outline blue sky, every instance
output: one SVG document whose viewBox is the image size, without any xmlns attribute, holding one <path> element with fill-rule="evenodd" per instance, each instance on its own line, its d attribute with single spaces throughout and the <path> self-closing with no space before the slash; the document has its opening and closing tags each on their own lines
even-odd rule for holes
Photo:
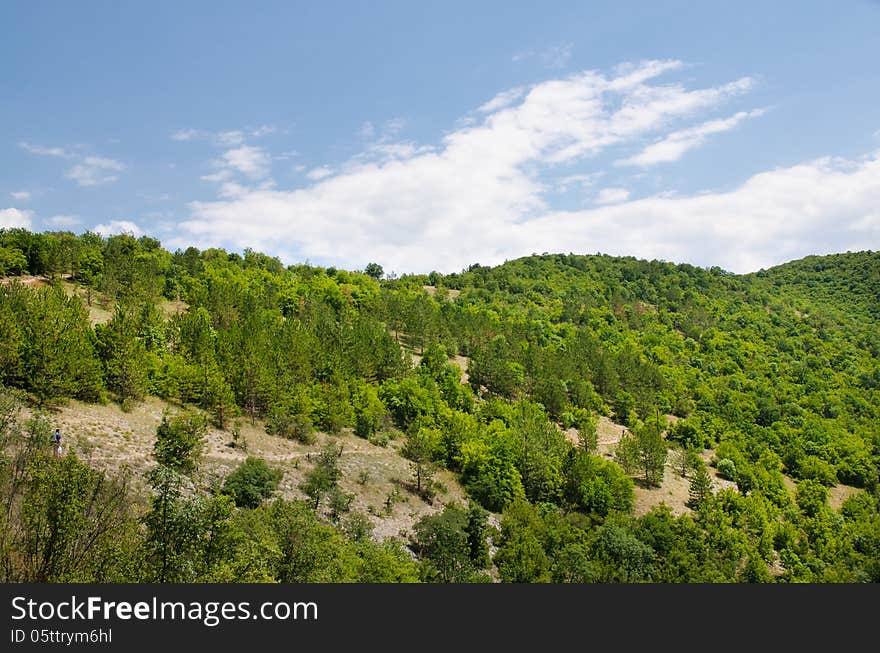
<svg viewBox="0 0 880 653">
<path fill-rule="evenodd" d="M 149 2 L 4 2 L 0 8 L 0 170 L 0 226 L 151 234 L 170 248 L 220 246 L 239 251 L 247 246 L 279 256 L 287 263 L 306 260 L 356 269 L 373 260 L 396 272 L 456 271 L 473 262 L 492 264 L 534 252 L 608 253 L 671 260 L 746 272 L 814 253 L 880 248 L 880 2 L 451 2 Z"/>
</svg>

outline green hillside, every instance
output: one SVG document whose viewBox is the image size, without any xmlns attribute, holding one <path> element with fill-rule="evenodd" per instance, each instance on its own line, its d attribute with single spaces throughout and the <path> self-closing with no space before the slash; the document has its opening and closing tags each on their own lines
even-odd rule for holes
<svg viewBox="0 0 880 653">
<path fill-rule="evenodd" d="M 0 382 L 6 387 L 0 419 L 4 457 L 0 485 L 11 506 L 0 529 L 3 581 L 124 580 L 128 581 L 577 582 L 879 582 L 878 466 L 880 462 L 880 254 L 868 252 L 810 257 L 751 275 L 623 257 L 544 254 L 465 271 L 385 278 L 377 264 L 362 272 L 283 263 L 251 250 L 165 251 L 155 239 L 6 230 L 0 241 Z M 151 396 L 176 408 L 156 425 L 156 441 L 139 490 L 118 471 L 97 471 L 75 450 L 56 459 L 48 446 L 54 418 L 69 399 L 133 410 Z M 406 457 L 411 474 L 399 491 L 433 508 L 403 532 L 379 537 L 376 517 L 353 509 L 372 481 L 345 479 L 333 438 L 358 437 Z M 198 456 L 208 432 L 236 434 L 246 425 L 310 448 L 294 492 L 281 492 L 272 462 L 253 461 L 219 479 Z M 445 500 L 439 470 L 464 487 L 465 501 Z"/>
</svg>

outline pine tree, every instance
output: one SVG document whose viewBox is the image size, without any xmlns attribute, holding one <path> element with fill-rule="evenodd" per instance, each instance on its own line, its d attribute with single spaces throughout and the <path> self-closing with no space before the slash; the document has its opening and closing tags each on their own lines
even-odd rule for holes
<svg viewBox="0 0 880 653">
<path fill-rule="evenodd" d="M 694 466 L 689 489 L 689 504 L 693 507 L 699 506 L 712 492 L 712 483 L 704 463 L 703 465 L 701 460 L 699 464 Z"/>
</svg>

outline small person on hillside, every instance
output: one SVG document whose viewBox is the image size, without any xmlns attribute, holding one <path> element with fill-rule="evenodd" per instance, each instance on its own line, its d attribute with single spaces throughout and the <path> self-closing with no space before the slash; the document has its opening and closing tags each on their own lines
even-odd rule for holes
<svg viewBox="0 0 880 653">
<path fill-rule="evenodd" d="M 62 447 L 60 429 L 56 428 L 53 438 L 55 447 L 55 453 L 56 457 L 61 456 L 62 454 Z"/>
</svg>

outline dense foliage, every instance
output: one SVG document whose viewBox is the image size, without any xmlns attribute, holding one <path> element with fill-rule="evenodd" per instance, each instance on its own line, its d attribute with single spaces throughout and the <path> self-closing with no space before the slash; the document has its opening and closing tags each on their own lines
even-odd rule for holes
<svg viewBox="0 0 880 653">
<path fill-rule="evenodd" d="M 1 543 L 5 580 L 386 580 L 556 582 L 880 581 L 878 470 L 880 456 L 880 254 L 869 252 L 809 258 L 747 276 L 684 265 L 605 256 L 535 255 L 492 268 L 474 265 L 458 274 L 416 275 L 384 280 L 382 267 L 373 263 L 364 273 L 283 263 L 247 249 L 242 255 L 218 249 L 167 252 L 152 238 L 12 230 L 0 231 L 0 275 L 43 275 L 48 285 L 32 289 L 12 278 L 0 288 L 0 381 L 43 407 L 70 397 L 128 405 L 150 394 L 197 411 L 166 419 L 160 424 L 150 506 L 137 514 L 125 482 L 93 472 L 72 456 L 51 460 L 38 445 L 45 423 L 4 418 L 2 488 L 10 500 Z M 430 501 L 437 467 L 457 472 L 471 500 L 422 520 L 407 543 L 415 561 L 406 556 L 398 539 L 377 545 L 359 528 L 326 522 L 319 507 L 342 503 L 331 451 L 324 452 L 302 488 L 310 503 L 271 500 L 274 472 L 254 459 L 235 472 L 218 492 L 193 487 L 186 479 L 197 468 L 202 414 L 223 429 L 238 415 L 261 420 L 272 434 L 311 443 L 314 430 L 335 433 L 347 428 L 378 443 L 398 433 L 413 465 L 415 490 Z M 689 479 L 691 512 L 678 517 L 662 506 L 638 517 L 633 514 L 633 485 L 658 486 L 671 465 Z M 602 414 L 629 428 L 612 461 L 596 452 L 596 418 Z M 715 491 L 699 453 L 711 448 L 717 472 L 736 487 Z M 840 483 L 861 488 L 837 510 L 830 509 L 827 489 Z M 99 530 L 88 553 L 68 562 L 84 524 Z M 108 299 L 109 319 L 92 327 L 88 303 Z M 466 385 L 451 356 L 468 357 Z M 44 536 L 59 550 L 36 556 Z M 486 524 L 484 509 L 499 514 L 498 529 Z M 576 429 L 578 446 L 562 430 Z"/>
</svg>

